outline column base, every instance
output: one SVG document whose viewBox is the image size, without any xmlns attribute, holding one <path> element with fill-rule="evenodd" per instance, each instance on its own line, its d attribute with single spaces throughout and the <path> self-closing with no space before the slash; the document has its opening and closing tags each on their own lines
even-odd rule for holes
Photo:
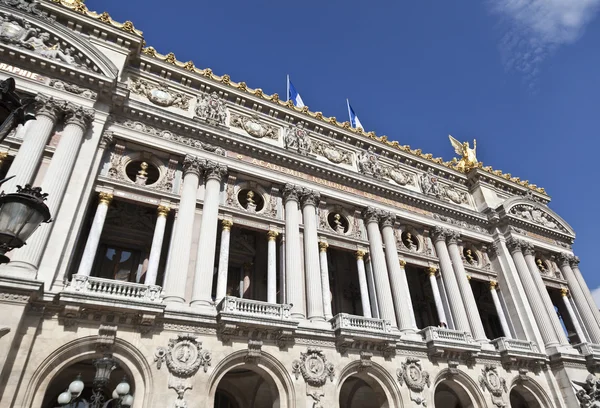
<svg viewBox="0 0 600 408">
<path fill-rule="evenodd" d="M 209 311 L 214 311 L 215 309 L 215 305 L 212 301 L 204 300 L 192 300 L 190 303 L 190 307 L 194 308 L 195 309 L 201 309 Z"/>
<path fill-rule="evenodd" d="M 405 330 L 400 330 L 400 338 L 403 340 L 408 340 L 421 342 L 423 341 L 423 337 L 413 329 L 403 329 Z"/>
<path fill-rule="evenodd" d="M 16 278 L 20 278 L 28 280 L 35 280 L 37 277 L 37 266 L 26 262 L 20 261 L 15 261 L 7 264 L 1 265 L 0 269 L 4 275 L 11 276 Z"/>
<path fill-rule="evenodd" d="M 561 344 L 557 345 L 551 346 L 546 347 L 546 352 L 548 355 L 561 354 L 565 354 L 580 355 L 579 351 L 569 344 Z"/>
<path fill-rule="evenodd" d="M 308 318 L 311 322 L 325 322 L 326 320 L 324 316 L 313 316 Z"/>
<path fill-rule="evenodd" d="M 182 297 L 170 295 L 171 296 L 165 296 L 163 299 L 163 303 L 168 304 L 184 304 L 186 303 L 184 298 Z"/>
<path fill-rule="evenodd" d="M 290 315 L 292 319 L 299 320 L 304 320 L 305 318 L 304 314 L 300 313 L 291 313 Z"/>
</svg>

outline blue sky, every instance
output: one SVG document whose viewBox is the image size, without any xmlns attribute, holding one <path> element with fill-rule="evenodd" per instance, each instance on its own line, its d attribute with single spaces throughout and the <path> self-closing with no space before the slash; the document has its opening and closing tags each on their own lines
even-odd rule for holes
<svg viewBox="0 0 600 408">
<path fill-rule="evenodd" d="M 574 227 L 578 236 L 573 250 L 581 259 L 581 268 L 591 289 L 600 287 L 598 268 L 598 174 L 600 123 L 600 35 L 599 0 L 497 0 L 475 1 L 312 1 L 220 1 L 86 0 L 90 10 L 107 11 L 116 21 L 132 20 L 144 33 L 147 43 L 163 54 L 174 52 L 180 61 L 192 60 L 199 68 L 210 67 L 217 74 L 229 74 L 234 81 L 245 81 L 249 86 L 285 96 L 287 73 L 310 109 L 347 121 L 345 98 L 349 98 L 365 129 L 449 160 L 455 155 L 446 137 L 450 133 L 459 139 L 478 140 L 478 158 L 486 164 L 545 187 L 553 199 L 549 206 Z"/>
</svg>

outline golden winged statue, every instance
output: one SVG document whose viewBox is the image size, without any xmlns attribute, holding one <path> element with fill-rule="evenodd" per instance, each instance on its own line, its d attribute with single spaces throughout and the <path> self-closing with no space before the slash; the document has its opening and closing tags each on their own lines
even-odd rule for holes
<svg viewBox="0 0 600 408">
<path fill-rule="evenodd" d="M 473 168 L 478 167 L 478 162 L 476 156 L 476 141 L 474 138 L 473 144 L 473 148 L 471 149 L 468 142 L 461 142 L 454 138 L 453 136 L 449 135 L 449 139 L 457 154 L 461 156 L 460 160 L 452 159 L 456 164 L 456 169 L 462 172 L 467 172 Z"/>
</svg>

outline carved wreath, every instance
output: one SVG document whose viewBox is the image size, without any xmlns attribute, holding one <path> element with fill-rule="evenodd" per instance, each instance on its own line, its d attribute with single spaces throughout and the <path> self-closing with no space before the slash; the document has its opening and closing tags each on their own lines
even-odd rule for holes
<svg viewBox="0 0 600 408">
<path fill-rule="evenodd" d="M 191 335 L 178 335 L 176 339 L 170 339 L 168 348 L 159 347 L 155 354 L 155 361 L 157 361 L 157 368 L 160 368 L 162 360 L 165 360 L 168 368 L 170 372 L 180 377 L 189 377 L 196 373 L 200 366 L 204 366 L 204 372 L 206 372 L 211 363 L 212 358 L 210 352 L 202 349 L 202 342 L 198 341 L 196 337 Z"/>
<path fill-rule="evenodd" d="M 430 388 L 430 377 L 428 372 L 423 371 L 420 360 L 415 358 L 407 357 L 405 362 L 401 363 L 401 367 L 397 371 L 397 378 L 401 386 L 405 382 L 410 390 L 418 393 L 423 391 L 425 387 Z"/>
<path fill-rule="evenodd" d="M 328 362 L 323 352 L 319 349 L 313 348 L 309 348 L 306 353 L 301 353 L 300 360 L 295 360 L 292 364 L 292 370 L 298 380 L 301 373 L 306 383 L 312 386 L 317 387 L 324 385 L 328 377 L 332 382 L 335 375 L 334 371 L 334 367 L 332 363 Z"/>
<path fill-rule="evenodd" d="M 262 138 L 264 137 L 277 140 L 278 138 L 278 131 L 276 127 L 262 123 L 256 114 L 251 117 L 244 116 L 231 112 L 230 125 L 234 127 L 242 129 L 250 135 L 258 138 Z"/>
<path fill-rule="evenodd" d="M 330 161 L 337 164 L 342 163 L 348 164 L 352 165 L 352 154 L 348 151 L 343 150 L 336 147 L 334 143 L 327 143 L 320 141 L 316 140 L 312 142 L 311 150 L 312 152 L 326 158 Z"/>
<path fill-rule="evenodd" d="M 157 85 L 151 83 L 140 78 L 131 78 L 129 84 L 128 88 L 134 93 L 144 96 L 153 103 L 157 105 L 166 107 L 173 106 L 185 110 L 189 109 L 189 103 L 192 98 L 181 93 L 175 92 L 169 89 L 168 85 L 165 83 L 161 83 Z"/>
</svg>

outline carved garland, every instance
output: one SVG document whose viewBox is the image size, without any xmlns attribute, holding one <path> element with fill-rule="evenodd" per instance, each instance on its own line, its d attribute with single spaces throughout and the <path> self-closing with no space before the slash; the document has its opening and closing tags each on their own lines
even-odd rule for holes
<svg viewBox="0 0 600 408">
<path fill-rule="evenodd" d="M 292 364 L 292 371 L 298 380 L 300 374 L 302 375 L 306 383 L 312 386 L 317 387 L 323 386 L 328 378 L 332 381 L 335 375 L 333 363 L 328 362 L 324 354 L 320 349 L 314 348 L 308 348 L 307 353 L 301 353 L 301 356 L 299 360 L 295 360 Z"/>
<path fill-rule="evenodd" d="M 427 406 L 426 400 L 422 394 L 425 388 L 429 388 L 431 384 L 430 381 L 430 377 L 429 373 L 423 370 L 419 359 L 412 357 L 407 357 L 405 361 L 401 364 L 401 368 L 397 369 L 397 379 L 400 385 L 406 384 L 410 391 L 411 400 L 418 405 Z"/>
<path fill-rule="evenodd" d="M 202 349 L 202 342 L 197 340 L 196 336 L 185 334 L 170 340 L 168 348 L 158 347 L 155 353 L 155 360 L 157 363 L 157 368 L 160 369 L 163 361 L 165 361 L 170 372 L 179 377 L 187 378 L 195 374 L 202 365 L 206 373 L 211 363 L 212 358 L 210 352 Z"/>
</svg>

